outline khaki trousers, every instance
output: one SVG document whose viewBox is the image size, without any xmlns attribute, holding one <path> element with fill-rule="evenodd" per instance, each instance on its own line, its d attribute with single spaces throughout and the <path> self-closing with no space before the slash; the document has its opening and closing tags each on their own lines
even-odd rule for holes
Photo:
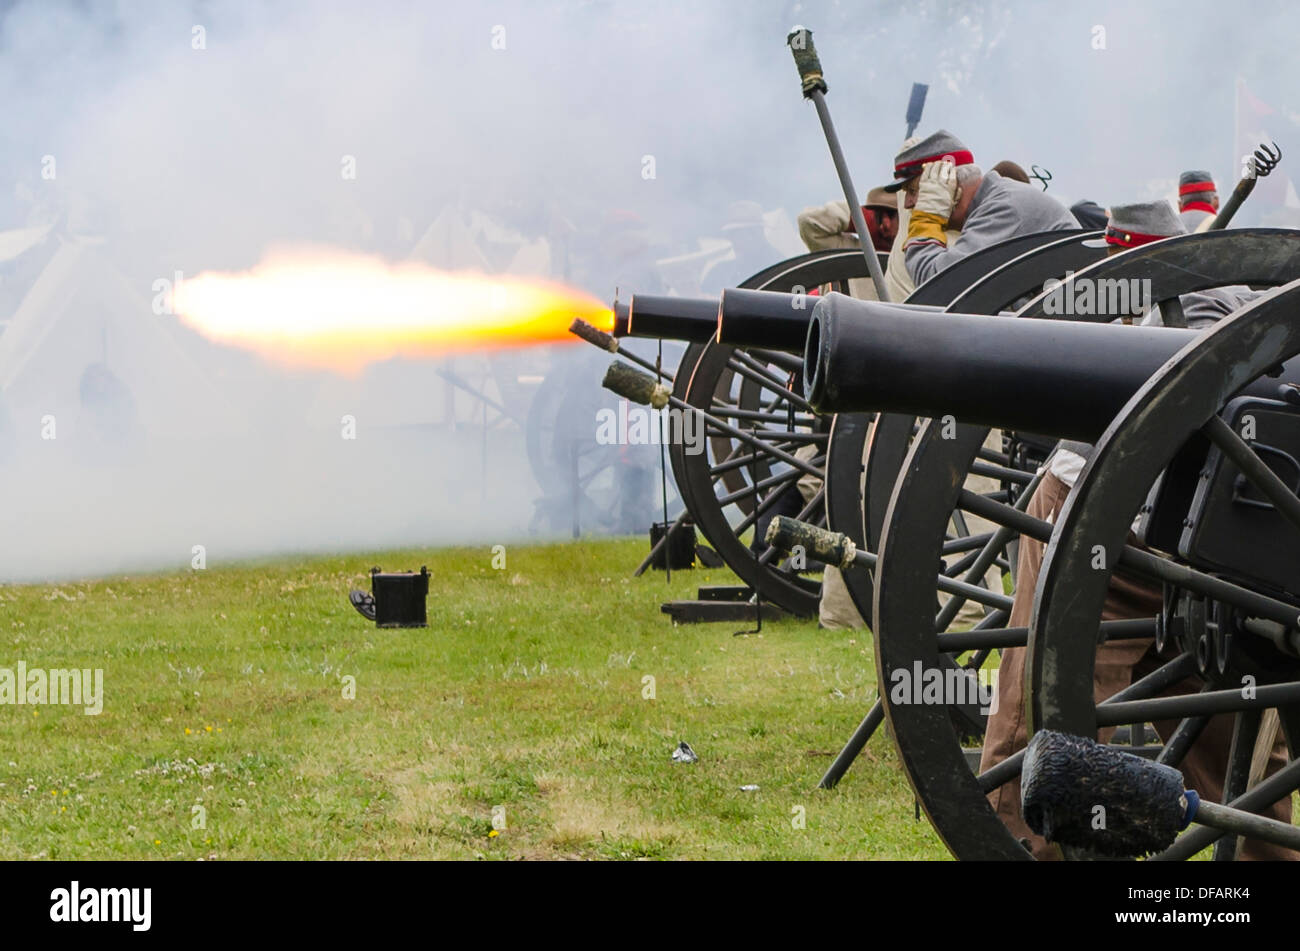
<svg viewBox="0 0 1300 951">
<path fill-rule="evenodd" d="M 821 594 L 819 604 L 819 621 L 824 628 L 835 629 L 855 629 L 865 627 L 865 623 L 858 613 L 846 586 L 839 568 L 828 564 L 823 570 Z M 799 478 L 797 485 L 805 503 L 810 503 L 825 483 L 822 479 L 805 474 Z M 796 451 L 795 456 L 806 461 L 815 457 L 819 447 L 808 445 Z"/>
</svg>

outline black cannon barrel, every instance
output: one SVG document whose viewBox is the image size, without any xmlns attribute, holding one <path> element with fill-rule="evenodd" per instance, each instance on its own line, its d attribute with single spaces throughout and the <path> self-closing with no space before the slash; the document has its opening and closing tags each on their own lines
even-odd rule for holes
<svg viewBox="0 0 1300 951">
<path fill-rule="evenodd" d="M 629 318 L 629 305 L 615 300 L 612 307 L 614 315 L 614 324 L 612 336 L 616 338 L 627 336 L 629 332 L 628 322 Z"/>
<path fill-rule="evenodd" d="M 801 294 L 789 294 L 737 288 L 723 290 L 716 318 L 716 339 L 719 343 L 784 351 L 797 354 L 803 351 L 813 308 L 818 297 Z"/>
<path fill-rule="evenodd" d="M 1198 335 L 1199 331 L 1071 321 L 929 312 L 828 294 L 814 306 L 804 356 L 805 396 L 820 413 L 882 411 L 937 418 L 949 414 L 962 421 L 1076 439 L 1095 440 L 1129 399 L 1165 361 Z M 1278 379 L 1258 381 L 1247 390 L 1276 397 Z M 1300 364 L 1293 360 L 1284 369 L 1283 380 L 1300 380 Z"/>
<path fill-rule="evenodd" d="M 722 291 L 718 315 L 716 339 L 718 343 L 803 354 L 814 306 L 820 297 L 816 295 L 779 293 L 768 291 L 733 288 Z M 944 308 L 934 305 L 896 304 L 907 311 L 941 312 Z"/>
<path fill-rule="evenodd" d="M 815 296 L 743 289 L 727 289 L 721 298 L 690 298 L 636 294 L 629 301 L 627 323 L 629 336 L 662 338 L 704 343 L 716 338 L 725 343 L 784 351 L 796 354 L 802 353 Z M 734 337 L 718 338 L 723 327 L 722 310 L 724 305 L 728 308 L 726 326 L 737 325 L 744 329 Z"/>
<path fill-rule="evenodd" d="M 716 332 L 718 309 L 718 298 L 690 298 L 655 295 L 633 294 L 628 305 L 628 336 L 659 338 L 703 343 L 711 339 Z"/>
</svg>

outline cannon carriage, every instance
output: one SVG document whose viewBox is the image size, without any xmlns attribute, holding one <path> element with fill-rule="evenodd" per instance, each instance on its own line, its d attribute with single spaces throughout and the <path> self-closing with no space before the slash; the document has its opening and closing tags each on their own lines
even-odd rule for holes
<svg viewBox="0 0 1300 951">
<path fill-rule="evenodd" d="M 817 296 L 805 296 L 815 280 L 822 289 L 834 289 L 865 273 L 863 257 L 852 251 L 813 254 L 776 266 L 746 283 L 767 291 L 786 287 L 792 295 L 724 291 L 720 301 L 633 297 L 616 331 L 638 336 L 668 335 L 691 341 L 681 366 L 694 365 L 689 374 L 678 371 L 672 396 L 710 415 L 706 454 L 688 454 L 681 439 L 670 442 L 670 459 L 687 510 L 731 569 L 764 597 L 794 613 L 815 614 L 820 580 L 806 571 L 816 563 L 785 559 L 773 546 L 748 544 L 743 537 L 801 476 L 808 475 L 823 488 L 797 514 L 800 519 L 846 533 L 861 549 L 876 550 L 892 485 L 918 423 L 913 416 L 871 413 L 811 413 L 797 387 L 807 325 Z M 1021 236 L 974 254 L 917 289 L 907 302 L 913 309 L 935 311 L 958 301 L 994 314 L 1039 291 L 1045 282 L 1096 261 L 1101 252 L 1082 243 L 1096 234 L 1077 231 Z M 967 471 L 1001 480 L 994 494 L 1012 494 L 1032 477 L 1021 469 L 1038 457 L 1017 437 L 1004 446 L 983 448 Z M 949 578 L 967 571 L 984 541 L 956 511 L 947 544 L 951 557 L 943 572 Z M 824 788 L 836 784 L 883 719 L 878 703 L 854 732 L 821 781 Z M 871 573 L 854 571 L 844 576 L 850 595 L 863 618 L 871 619 Z M 983 733 L 978 709 L 962 703 L 952 713 L 966 735 L 977 738 Z M 812 444 L 817 450 L 793 465 L 780 461 L 776 454 Z M 1004 538 L 995 562 L 1007 569 L 1013 542 Z M 745 438 L 721 430 L 725 422 L 748 427 Z M 796 426 L 808 431 L 800 444 Z M 964 602 L 952 600 L 954 615 Z"/>
<path fill-rule="evenodd" d="M 634 297 L 625 331 L 691 339 L 696 360 L 674 383 L 673 406 L 705 417 L 712 454 L 700 462 L 677 452 L 673 464 L 686 501 L 733 569 L 760 593 L 809 614 L 816 592 L 794 551 L 841 569 L 850 595 L 872 630 L 879 698 L 821 781 L 833 787 L 884 719 L 917 799 L 948 848 L 959 858 L 1032 859 L 987 798 L 1024 786 L 1023 818 L 1068 858 L 1148 855 L 1185 859 L 1213 844 L 1215 860 L 1238 857 L 1241 842 L 1300 853 L 1300 828 L 1258 814 L 1300 789 L 1300 358 L 1300 231 L 1212 231 L 1157 241 L 1110 258 L 1078 232 L 1022 236 L 959 261 L 899 304 L 858 302 L 836 293 L 819 296 L 807 320 L 801 366 L 795 360 L 807 285 L 764 276 L 750 288 L 795 292 L 797 299 L 738 293 L 717 302 L 717 331 L 709 334 L 714 302 L 650 303 L 639 332 Z M 882 299 L 885 286 L 825 102 L 826 82 L 808 31 L 797 27 L 788 37 L 806 98 L 815 104 L 863 252 L 844 252 L 845 278 L 869 271 Z M 977 683 L 999 655 L 1026 691 L 1008 690 L 1033 737 L 1018 753 L 989 746 L 988 769 L 971 766 L 990 711 Z M 1230 313 L 1209 333 L 1187 330 L 1182 296 L 1242 284 L 1275 291 Z M 805 476 L 816 481 L 795 518 L 776 516 L 758 541 L 741 540 Z M 1213 225 L 1218 230 L 1280 155 L 1265 148 Z M 1099 692 L 1098 651 L 1129 644 L 1137 658 Z M 668 393 L 610 367 L 607 387 L 663 406 Z M 1141 308 L 1116 308 L 1096 298 L 1101 285 L 1140 289 Z M 1174 768 L 1196 758 L 1199 795 Z M 1155 307 L 1163 327 L 1123 327 Z M 1073 307 L 1075 289 L 1095 289 L 1089 307 Z M 1039 487 L 1055 493 L 1048 517 L 1042 517 Z M 727 409 L 750 433 L 706 412 Z M 978 620 L 956 623 L 969 603 L 980 606 Z M 1228 743 L 1211 740 L 1228 717 Z"/>
<path fill-rule="evenodd" d="M 1063 314 L 1050 303 L 1083 281 L 1145 280 L 1155 306 L 1167 307 L 1182 294 L 1230 284 L 1280 288 L 1300 276 L 1295 232 L 1262 229 L 1182 237 L 1100 261 L 1073 234 L 1044 239 L 950 296 L 945 312 L 825 298 L 812 309 L 803 372 L 805 404 L 831 419 L 825 459 L 826 501 L 821 520 L 852 543 L 844 574 L 856 599 L 869 605 L 882 703 L 853 738 L 862 742 L 885 716 L 918 800 L 957 857 L 1022 859 L 1030 856 L 988 806 L 987 793 L 1017 776 L 1024 760 L 1018 755 L 982 773 L 971 769 L 970 744 L 982 731 L 979 704 L 890 702 L 891 677 L 900 670 L 959 670 L 970 679 L 1003 648 L 1027 645 L 1033 727 L 1088 736 L 1122 723 L 1130 728 L 1119 744 L 1159 763 L 1179 763 L 1212 711 L 1234 715 L 1234 740 L 1222 787 L 1241 812 L 1290 795 L 1300 782 L 1294 763 L 1300 614 L 1296 596 L 1300 540 L 1287 537 L 1296 508 L 1300 369 L 1284 362 L 1300 350 L 1287 321 L 1300 295 L 1289 286 L 1236 315 L 1212 333 L 1113 326 L 1111 313 Z M 1136 551 L 1149 580 L 1163 589 L 1163 608 L 1150 616 L 1100 621 L 1109 573 L 1090 578 L 1085 608 L 1076 596 L 1095 534 L 1108 552 Z M 1104 434 L 1098 452 L 1055 528 L 1026 514 L 1044 449 L 1060 437 L 1094 439 Z M 1169 660 L 1104 705 L 1093 703 L 1091 667 L 1099 639 L 1156 639 Z M 981 586 L 984 569 L 1000 563 L 1007 588 L 1014 584 L 1011 546 L 1020 534 L 1050 542 L 1030 625 L 1008 625 L 1012 594 Z M 1281 727 L 1293 760 L 1265 778 L 1260 771 L 1261 750 Z M 1248 676 L 1263 687 L 1262 699 L 1231 701 L 1222 685 L 1232 676 Z M 968 631 L 951 627 L 963 600 L 982 603 L 986 617 Z M 1203 678 L 1205 699 L 1157 697 L 1190 675 Z M 1183 837 L 1165 857 L 1176 857 L 1216 840 L 1209 826 Z M 983 494 L 964 487 L 971 472 L 995 478 L 999 489 Z M 1146 741 L 1155 717 L 1180 718 L 1160 742 Z M 1237 838 L 1219 831 L 1215 857 L 1232 856 Z M 1252 438 L 1231 438 L 1247 417 L 1264 428 Z M 1001 452 L 987 446 L 989 425 L 1007 430 Z M 992 532 L 961 531 L 976 515 L 994 526 Z M 1042 291 L 1045 276 L 1072 274 L 1053 292 Z M 838 760 L 841 775 L 856 752 L 852 741 Z M 1001 312 L 1028 296 L 1013 318 L 982 316 Z M 1141 544 L 1125 546 L 1126 532 L 1136 523 Z M 1145 463 L 1134 477 L 1133 456 Z"/>
<path fill-rule="evenodd" d="M 861 404 L 922 410 L 928 418 L 914 439 L 893 490 L 875 566 L 873 630 L 884 713 L 919 801 L 949 848 L 959 857 L 1022 859 L 1030 856 L 991 810 L 985 795 L 1019 775 L 1020 756 L 973 774 L 951 715 L 940 704 L 891 703 L 888 688 L 897 672 L 943 668 L 958 658 L 969 673 L 1003 647 L 1027 644 L 1032 727 L 1082 735 L 1124 723 L 1138 752 L 1164 763 L 1179 763 L 1213 708 L 1237 717 L 1224 794 L 1253 808 L 1289 796 L 1296 783 L 1274 776 L 1247 792 L 1252 755 L 1259 773 L 1261 722 L 1282 724 L 1294 757 L 1296 723 L 1280 708 L 1269 718 L 1260 703 L 1293 703 L 1295 601 L 1291 569 L 1297 544 L 1270 505 L 1293 505 L 1267 473 L 1279 468 L 1296 482 L 1285 446 L 1294 365 L 1278 367 L 1295 352 L 1224 355 L 1230 322 L 1287 323 L 1287 287 L 1203 337 L 1188 332 L 1096 326 L 1096 349 L 1061 331 L 1019 354 L 1059 363 L 1034 380 L 1034 365 L 1015 375 L 1016 344 L 994 346 L 998 359 L 963 368 L 977 401 L 916 386 L 827 402 L 810 392 L 814 406 L 856 410 Z M 989 519 L 1001 534 L 1051 539 L 1030 625 L 1014 628 L 1006 623 L 1010 598 L 986 597 L 994 622 L 963 633 L 945 630 L 952 615 L 936 607 L 930 572 L 944 550 L 954 508 Z M 1161 242 L 1079 270 L 1073 282 L 1136 277 L 1150 282 L 1152 301 L 1161 304 L 1187 292 L 1228 284 L 1278 286 L 1297 278 L 1296 233 L 1260 230 L 1191 236 Z M 1127 432 L 1102 471 L 1095 456 L 1054 528 L 1026 515 L 1023 505 L 977 497 L 956 480 L 983 448 L 987 428 L 970 422 L 1014 426 L 1075 438 Z M 1118 550 L 1141 508 L 1140 537 L 1160 554 L 1136 554 L 1147 577 L 1164 590 L 1166 608 L 1151 616 L 1102 621 L 1100 603 L 1079 606 L 1082 578 L 1103 601 L 1112 570 L 1095 569 L 1097 543 Z M 1196 700 L 1163 743 L 1143 744 L 1144 724 L 1167 714 L 1174 718 L 1190 702 L 1156 698 L 1194 669 L 1207 685 L 1222 684 L 1234 653 L 1227 645 L 1270 658 L 1249 676 L 1266 678 L 1274 688 L 1267 701 Z M 1152 638 L 1172 656 L 1107 704 L 1093 704 L 1092 669 L 1099 638 Z M 1198 380 L 1213 408 L 1188 414 L 1190 376 L 1156 394 L 1156 380 L 1170 380 L 1173 365 L 1216 366 L 1223 379 L 1211 388 L 1207 369 Z M 1270 425 L 1255 462 L 1229 436 L 1251 411 Z M 1214 835 L 1201 828 L 1169 850 L 1167 857 L 1185 857 Z M 1048 317 L 1048 293 L 1019 310 L 1020 319 Z M 949 413 L 968 424 L 945 428 L 935 423 Z M 1155 431 L 1182 434 L 1160 450 Z M 997 392 L 996 383 L 1018 378 L 1023 386 Z M 1135 501 L 1115 497 L 1121 483 Z M 932 364 L 932 385 L 946 369 Z M 1075 386 L 1105 380 L 1102 390 Z M 1255 480 L 1273 485 L 1268 496 Z"/>
<path fill-rule="evenodd" d="M 682 439 L 670 440 L 669 457 L 686 512 L 731 569 L 759 595 L 796 615 L 816 615 L 820 580 L 777 557 L 769 545 L 747 543 L 743 537 L 804 474 L 825 485 L 800 517 L 859 536 L 859 524 L 873 524 L 862 508 L 852 471 L 861 479 L 873 414 L 813 414 L 798 391 L 804 331 L 818 289 L 843 291 L 850 280 L 867 275 L 864 259 L 857 251 L 841 250 L 805 255 L 774 266 L 746 281 L 740 288 L 794 294 L 799 301 L 765 303 L 732 290 L 722 294 L 720 321 L 717 301 L 636 297 L 616 325 L 615 336 L 660 337 L 689 341 L 672 385 L 672 396 L 720 420 L 736 423 L 748 431 L 744 440 L 706 421 L 706 453 L 688 453 Z M 935 309 L 972 290 L 985 288 L 992 277 L 992 296 L 1005 295 L 995 310 L 1039 289 L 1044 281 L 1093 260 L 1099 252 L 1081 247 L 1084 232 L 1054 232 L 1015 238 L 974 255 L 917 290 L 908 302 Z M 881 438 L 874 448 L 885 460 L 866 469 L 879 526 L 890 485 L 914 425 L 910 421 L 902 440 Z M 802 469 L 781 464 L 770 450 L 792 450 L 816 446 Z M 861 615 L 870 617 L 870 593 L 856 584 L 850 591 Z M 984 461 L 996 467 L 1007 460 L 1003 452 L 991 450 Z M 893 420 L 891 438 L 901 425 Z"/>
</svg>

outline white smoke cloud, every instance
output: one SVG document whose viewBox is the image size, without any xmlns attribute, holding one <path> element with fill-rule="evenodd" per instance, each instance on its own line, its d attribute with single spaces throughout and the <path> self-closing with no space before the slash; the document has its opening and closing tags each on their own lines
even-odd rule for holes
<svg viewBox="0 0 1300 951">
<path fill-rule="evenodd" d="M 600 355 L 571 348 L 505 360 L 459 359 L 455 369 L 521 418 L 488 429 L 485 467 L 480 403 L 452 391 L 429 361 L 384 363 L 354 382 L 324 374 L 286 373 L 201 340 L 150 308 L 160 278 L 253 267 L 271 247 L 312 242 L 404 259 L 438 217 L 476 238 L 472 254 L 494 269 L 546 270 L 603 298 L 646 286 L 648 260 L 697 251 L 700 237 L 718 237 L 730 202 L 746 198 L 787 213 L 837 197 L 837 184 L 813 110 L 802 100 L 784 34 L 796 21 L 814 29 L 840 133 L 861 190 L 888 180 L 912 81 L 932 84 L 921 132 L 944 126 L 965 139 L 985 168 L 1004 158 L 1049 168 L 1059 197 L 1120 201 L 1194 166 L 1230 175 L 1232 80 L 1242 74 L 1264 98 L 1295 80 L 1290 8 L 1264 2 L 1249 11 L 1221 4 L 1089 4 L 1086 9 L 1029 3 L 918 3 L 663 2 L 86 3 L 49 0 L 0 4 L 0 92 L 6 105 L 6 134 L 0 142 L 0 230 L 50 226 L 44 239 L 0 265 L 0 483 L 1 579 L 56 577 L 189 564 L 192 544 L 206 544 L 212 560 L 273 552 L 500 540 L 568 531 L 563 519 L 535 519 L 540 490 L 527 457 L 528 409 L 539 376 L 587 380 L 598 395 Z M 131 393 L 138 425 L 128 438 L 93 447 L 97 422 L 81 393 L 88 365 L 102 362 Z M 35 299 L 27 294 L 59 252 L 79 262 Z M 596 395 L 565 425 L 594 441 Z M 57 439 L 41 439 L 43 416 L 57 417 Z M 357 418 L 357 440 L 341 438 L 343 416 Z M 1094 26 L 1105 26 L 1106 49 L 1093 48 Z"/>
</svg>

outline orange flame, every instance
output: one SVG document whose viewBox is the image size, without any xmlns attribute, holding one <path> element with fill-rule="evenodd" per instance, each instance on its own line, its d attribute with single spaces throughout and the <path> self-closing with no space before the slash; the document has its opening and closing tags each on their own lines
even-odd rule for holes
<svg viewBox="0 0 1300 951">
<path fill-rule="evenodd" d="M 272 252 L 250 271 L 239 273 L 206 272 L 180 282 L 173 292 L 172 307 L 182 322 L 212 340 L 249 349 L 285 366 L 324 368 L 354 375 L 370 364 L 399 355 L 416 356 L 573 341 L 567 327 L 576 316 L 608 331 L 614 326 L 610 307 L 581 292 L 550 281 L 464 272 L 445 272 L 422 263 L 392 264 L 371 256 L 316 249 Z"/>
</svg>

